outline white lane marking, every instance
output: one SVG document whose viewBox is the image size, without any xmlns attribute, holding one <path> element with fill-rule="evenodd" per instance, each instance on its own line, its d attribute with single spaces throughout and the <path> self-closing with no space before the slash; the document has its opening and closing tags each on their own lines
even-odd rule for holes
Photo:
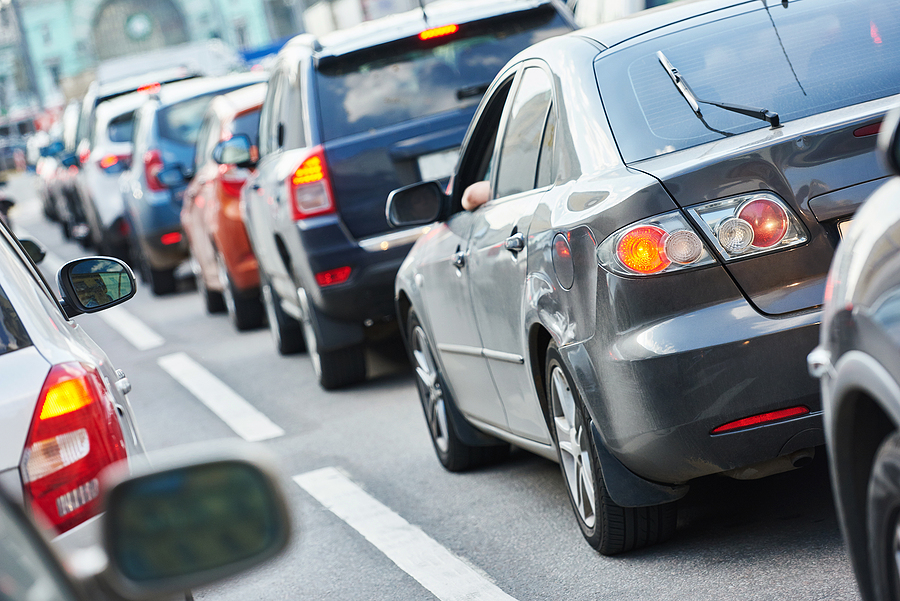
<svg viewBox="0 0 900 601">
<path fill-rule="evenodd" d="M 122 307 L 114 307 L 98 313 L 103 320 L 139 350 L 147 350 L 161 346 L 166 342 L 162 337 Z"/>
<path fill-rule="evenodd" d="M 516 601 L 467 564 L 424 533 L 365 492 L 357 485 L 335 468 L 324 468 L 293 477 L 294 481 L 328 509 L 360 533 L 399 567 L 442 601 Z"/>
<path fill-rule="evenodd" d="M 183 352 L 160 357 L 157 362 L 160 366 L 211 410 L 240 436 L 246 440 L 254 442 L 275 438 L 286 434 L 283 430 L 229 387 Z"/>
</svg>

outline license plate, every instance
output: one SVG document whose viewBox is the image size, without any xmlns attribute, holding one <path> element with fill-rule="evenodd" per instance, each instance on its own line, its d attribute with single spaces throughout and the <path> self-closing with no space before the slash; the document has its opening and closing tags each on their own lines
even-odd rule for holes
<svg viewBox="0 0 900 601">
<path fill-rule="evenodd" d="M 838 224 L 839 233 L 842 240 L 845 236 L 853 220 L 850 220 L 843 221 Z"/>
<path fill-rule="evenodd" d="M 453 149 L 422 155 L 417 158 L 420 175 L 423 181 L 447 179 L 452 174 L 456 165 L 459 149 L 454 147 Z"/>
</svg>

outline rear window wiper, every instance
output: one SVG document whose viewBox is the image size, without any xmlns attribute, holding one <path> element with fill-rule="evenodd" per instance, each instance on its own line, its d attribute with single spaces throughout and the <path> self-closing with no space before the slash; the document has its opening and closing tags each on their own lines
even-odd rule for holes
<svg viewBox="0 0 900 601">
<path fill-rule="evenodd" d="M 765 109 L 701 100 L 695 95 L 684 78 L 661 51 L 657 51 L 657 56 L 660 63 L 664 68 L 678 90 L 688 103 L 694 113 L 704 124 L 707 128 L 727 136 L 734 135 L 729 133 L 714 129 L 707 124 L 700 109 L 700 104 L 706 104 L 720 108 L 724 110 L 755 118 L 769 123 L 773 129 L 780 127 L 780 119 L 777 113 Z"/>
</svg>

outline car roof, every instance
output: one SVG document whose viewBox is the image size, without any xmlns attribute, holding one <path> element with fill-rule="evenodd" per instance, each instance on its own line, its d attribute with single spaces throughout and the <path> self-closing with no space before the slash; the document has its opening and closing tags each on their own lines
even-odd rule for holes
<svg viewBox="0 0 900 601">
<path fill-rule="evenodd" d="M 198 77 L 199 73 L 182 66 L 169 68 L 128 77 L 101 84 L 96 84 L 95 104 L 99 102 L 132 92 L 145 85 L 155 83 L 168 83 Z"/>
<path fill-rule="evenodd" d="M 680 29 L 688 26 L 685 22 L 692 19 L 734 7 L 749 5 L 763 7 L 757 0 L 681 0 L 681 1 L 638 12 L 619 19 L 573 32 L 573 35 L 590 39 L 608 48 L 621 44 L 634 38 L 647 35 L 654 37 L 652 33 L 664 28 L 674 27 Z"/>
<path fill-rule="evenodd" d="M 269 75 L 263 71 L 252 71 L 215 77 L 202 77 L 163 85 L 155 96 L 158 100 L 160 106 L 168 106 L 201 95 L 238 86 L 244 86 L 267 81 Z"/>
<path fill-rule="evenodd" d="M 110 120 L 120 115 L 133 111 L 142 105 L 147 100 L 147 94 L 140 92 L 133 92 L 106 101 L 98 105 L 96 109 L 95 120 L 98 122 L 105 120 Z"/>
<path fill-rule="evenodd" d="M 260 83 L 235 90 L 231 92 L 215 97 L 210 105 L 209 110 L 217 114 L 221 119 L 229 120 L 239 113 L 260 108 L 264 100 L 267 87 L 266 83 Z"/>
<path fill-rule="evenodd" d="M 418 8 L 408 11 L 365 22 L 355 26 L 326 34 L 316 39 L 308 35 L 298 36 L 289 41 L 287 46 L 298 45 L 309 45 L 313 41 L 316 57 L 332 57 L 346 54 L 413 36 L 426 29 L 456 23 L 464 23 L 506 14 L 530 10 L 542 5 L 562 6 L 553 0 L 499 0 L 487 3 L 482 0 L 439 0 L 427 4 L 424 9 Z"/>
</svg>

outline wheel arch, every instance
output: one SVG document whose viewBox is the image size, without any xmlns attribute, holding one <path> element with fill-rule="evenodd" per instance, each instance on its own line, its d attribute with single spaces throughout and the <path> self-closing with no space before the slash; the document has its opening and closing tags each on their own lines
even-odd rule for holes
<svg viewBox="0 0 900 601">
<path fill-rule="evenodd" d="M 867 538 L 867 492 L 876 453 L 883 441 L 900 425 L 900 388 L 886 369 L 874 358 L 860 351 L 850 351 L 841 357 L 836 366 L 830 401 L 831 412 L 826 412 L 826 426 L 834 496 L 839 509 L 844 537 L 850 552 L 851 561 L 864 598 L 871 598 L 872 590 Z"/>
</svg>

